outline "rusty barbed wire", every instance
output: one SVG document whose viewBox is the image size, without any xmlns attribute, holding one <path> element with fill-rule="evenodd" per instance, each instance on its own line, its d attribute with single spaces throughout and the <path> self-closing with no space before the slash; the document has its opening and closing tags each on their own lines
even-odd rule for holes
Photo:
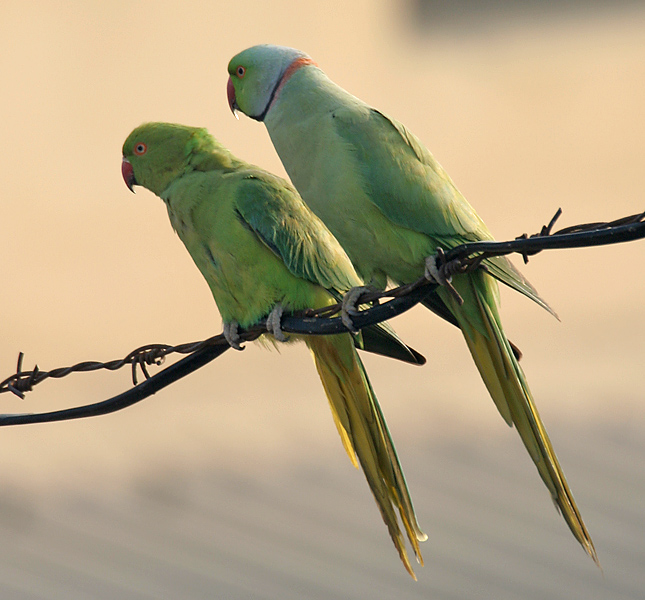
<svg viewBox="0 0 645 600">
<path fill-rule="evenodd" d="M 24 357 L 24 352 L 19 353 L 16 373 L 6 379 L 0 383 L 0 393 L 11 392 L 23 399 L 26 392 L 32 391 L 34 386 L 49 378 L 62 378 L 72 373 L 106 370 L 115 371 L 129 364 L 132 369 L 132 381 L 134 386 L 138 385 L 136 370 L 139 366 L 146 380 L 151 377 L 147 370 L 145 365 L 152 365 L 161 366 L 167 355 L 175 353 L 184 354 L 191 354 L 210 346 L 229 345 L 221 333 L 205 340 L 185 343 L 175 346 L 164 344 L 148 344 L 132 351 L 124 357 L 106 362 L 92 361 L 86 361 L 67 367 L 56 368 L 49 371 L 41 371 L 37 365 L 30 371 L 22 371 L 22 364 Z M 259 337 L 258 326 L 241 333 L 241 337 L 246 341 Z"/>
<path fill-rule="evenodd" d="M 49 413 L 8 415 L 0 415 L 0 426 L 4 425 L 69 419 L 109 413 L 139 401 L 216 358 L 230 348 L 222 333 L 202 341 L 186 343 L 174 346 L 165 344 L 148 344 L 132 351 L 122 358 L 106 362 L 85 361 L 72 366 L 43 371 L 36 366 L 30 371 L 22 371 L 24 353 L 19 353 L 16 372 L 0 383 L 0 393 L 10 392 L 22 398 L 38 384 L 47 379 L 64 377 L 72 373 L 105 370 L 116 371 L 129 364 L 132 370 L 133 388 L 115 397 L 98 403 Z M 486 241 L 463 244 L 445 252 L 439 248 L 437 255 L 437 266 L 448 281 L 452 275 L 486 267 L 485 259 L 517 252 L 528 262 L 528 257 L 548 249 L 576 248 L 627 242 L 645 237 L 645 212 L 610 221 L 574 225 L 552 233 L 553 228 L 562 211 L 558 209 L 548 225 L 542 227 L 539 233 L 528 236 L 524 234 L 511 241 L 503 242 Z M 361 296 L 359 304 L 371 306 L 351 316 L 357 330 L 391 318 L 413 307 L 434 291 L 438 284 L 423 277 L 414 282 L 384 291 L 368 291 Z M 282 328 L 286 333 L 313 335 L 337 334 L 348 331 L 339 317 L 334 318 L 341 310 L 341 302 L 334 305 L 317 309 L 311 309 L 283 317 Z M 252 327 L 239 332 L 241 341 L 253 341 L 266 332 L 266 321 L 262 321 Z M 189 355 L 152 377 L 145 366 L 161 366 L 167 356 L 176 353 Z M 139 384 L 137 380 L 137 367 L 143 373 L 145 380 Z M 379 302 L 386 298 L 391 299 L 384 303 Z"/>
</svg>

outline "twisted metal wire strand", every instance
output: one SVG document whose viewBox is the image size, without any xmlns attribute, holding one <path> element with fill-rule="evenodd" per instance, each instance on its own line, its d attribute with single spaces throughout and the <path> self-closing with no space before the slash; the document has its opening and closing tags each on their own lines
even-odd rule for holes
<svg viewBox="0 0 645 600">
<path fill-rule="evenodd" d="M 11 392 L 22 398 L 39 383 L 49 378 L 62 378 L 74 372 L 85 372 L 103 369 L 117 370 L 127 365 L 131 366 L 134 387 L 110 399 L 84 406 L 37 414 L 12 414 L 0 415 L 0 426 L 65 420 L 105 414 L 119 410 L 142 400 L 215 359 L 231 347 L 221 333 L 206 340 L 173 346 L 162 344 L 150 344 L 134 350 L 123 358 L 107 362 L 87 361 L 71 366 L 41 372 L 36 365 L 32 371 L 22 371 L 23 352 L 19 354 L 16 373 L 0 382 L 0 393 Z M 575 225 L 552 233 L 552 228 L 562 212 L 559 208 L 548 225 L 530 237 L 525 234 L 510 242 L 476 242 L 460 245 L 445 253 L 439 249 L 438 265 L 448 279 L 454 274 L 487 267 L 481 264 L 486 258 L 514 253 L 520 253 L 527 263 L 528 257 L 548 249 L 576 248 L 612 244 L 645 238 L 645 212 L 612 221 Z M 421 278 L 415 282 L 382 292 L 369 292 L 361 296 L 360 303 L 373 305 L 352 317 L 353 325 L 359 329 L 394 317 L 413 307 L 436 289 L 437 283 Z M 342 310 L 339 304 L 282 317 L 282 329 L 289 334 L 326 335 L 347 332 L 340 318 L 331 318 Z M 190 355 L 150 377 L 146 365 L 161 365 L 168 354 L 178 353 Z M 248 329 L 240 331 L 241 341 L 253 341 L 267 331 L 264 320 Z M 137 383 L 136 371 L 138 366 L 146 379 L 141 383 Z M 392 299 L 379 305 L 382 298 Z"/>
</svg>

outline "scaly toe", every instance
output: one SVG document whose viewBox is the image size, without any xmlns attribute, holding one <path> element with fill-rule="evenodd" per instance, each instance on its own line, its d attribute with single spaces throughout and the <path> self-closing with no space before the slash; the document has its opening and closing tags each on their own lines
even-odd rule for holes
<svg viewBox="0 0 645 600">
<path fill-rule="evenodd" d="M 281 342 L 286 342 L 287 338 L 281 328 L 281 320 L 284 310 L 284 308 L 281 303 L 278 303 L 266 318 L 266 325 L 267 331 L 273 335 L 275 339 Z"/>
<path fill-rule="evenodd" d="M 438 255 L 436 254 L 426 258 L 425 265 L 425 278 L 429 281 L 445 287 L 459 305 L 463 305 L 463 299 L 451 282 L 452 278 L 450 275 L 446 277 L 446 270 L 444 266 L 438 266 L 437 261 Z M 439 248 L 439 253 L 442 251 Z"/>
<path fill-rule="evenodd" d="M 223 334 L 225 338 L 228 342 L 231 347 L 237 350 L 242 350 L 245 348 L 240 345 L 240 336 L 238 332 L 238 324 L 236 321 L 232 321 L 223 324 Z"/>
<path fill-rule="evenodd" d="M 360 302 L 360 298 L 366 293 L 374 291 L 372 287 L 366 286 L 359 286 L 352 288 L 343 296 L 341 304 L 341 321 L 350 332 L 357 332 L 358 330 L 354 325 L 352 317 L 358 315 L 359 313 L 357 306 Z"/>
</svg>

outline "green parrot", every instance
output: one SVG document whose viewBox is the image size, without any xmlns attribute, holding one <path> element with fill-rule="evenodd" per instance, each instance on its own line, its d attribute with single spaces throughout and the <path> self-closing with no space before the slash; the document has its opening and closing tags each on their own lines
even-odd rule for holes
<svg viewBox="0 0 645 600">
<path fill-rule="evenodd" d="M 505 257 L 486 259 L 483 269 L 448 277 L 434 259 L 439 249 L 447 250 L 466 242 L 493 239 L 490 231 L 430 152 L 406 127 L 356 98 L 330 80 L 306 53 L 290 48 L 262 44 L 243 51 L 231 59 L 228 68 L 227 100 L 235 115 L 237 110 L 264 123 L 289 177 L 307 205 L 319 216 L 343 247 L 361 278 L 376 288 L 384 288 L 390 280 L 398 284 L 411 282 L 424 275 L 444 284 L 426 303 L 427 307 L 460 327 L 478 370 L 501 415 L 510 426 L 514 425 L 558 508 L 577 540 L 597 563 L 597 555 L 536 408 L 515 349 L 504 334 L 498 310 L 498 279 L 553 312 L 530 284 Z"/>
<path fill-rule="evenodd" d="M 321 221 L 308 209 L 292 186 L 282 179 L 236 158 L 204 129 L 164 123 L 146 123 L 135 129 L 123 144 L 122 174 L 129 188 L 141 184 L 165 201 L 171 223 L 207 282 L 222 316 L 225 335 L 232 347 L 240 348 L 238 326 L 245 328 L 267 317 L 268 337 L 286 341 L 279 324 L 282 311 L 321 307 L 336 303 L 343 293 L 361 283 L 346 254 Z M 328 336 L 291 335 L 288 341 L 304 341 L 311 352 L 343 444 L 354 466 L 361 465 L 391 537 L 408 572 L 414 576 L 396 514 L 397 509 L 418 561 L 423 565 L 418 542 L 428 538 L 419 528 L 405 478 L 382 412 L 355 347 L 355 336 L 348 333 Z M 403 344 L 388 327 L 371 328 L 379 352 L 411 362 L 422 362 L 423 358 Z"/>
</svg>

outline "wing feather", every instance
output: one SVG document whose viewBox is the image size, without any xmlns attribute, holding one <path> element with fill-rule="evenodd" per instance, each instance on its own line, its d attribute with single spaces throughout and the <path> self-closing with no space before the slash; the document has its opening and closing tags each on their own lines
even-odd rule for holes
<svg viewBox="0 0 645 600">
<path fill-rule="evenodd" d="M 342 248 L 323 224 L 302 202 L 294 189 L 282 180 L 267 173 L 259 172 L 245 174 L 238 188 L 235 203 L 238 216 L 272 251 L 278 255 L 293 274 L 333 291 L 344 292 L 362 283 Z"/>
</svg>

